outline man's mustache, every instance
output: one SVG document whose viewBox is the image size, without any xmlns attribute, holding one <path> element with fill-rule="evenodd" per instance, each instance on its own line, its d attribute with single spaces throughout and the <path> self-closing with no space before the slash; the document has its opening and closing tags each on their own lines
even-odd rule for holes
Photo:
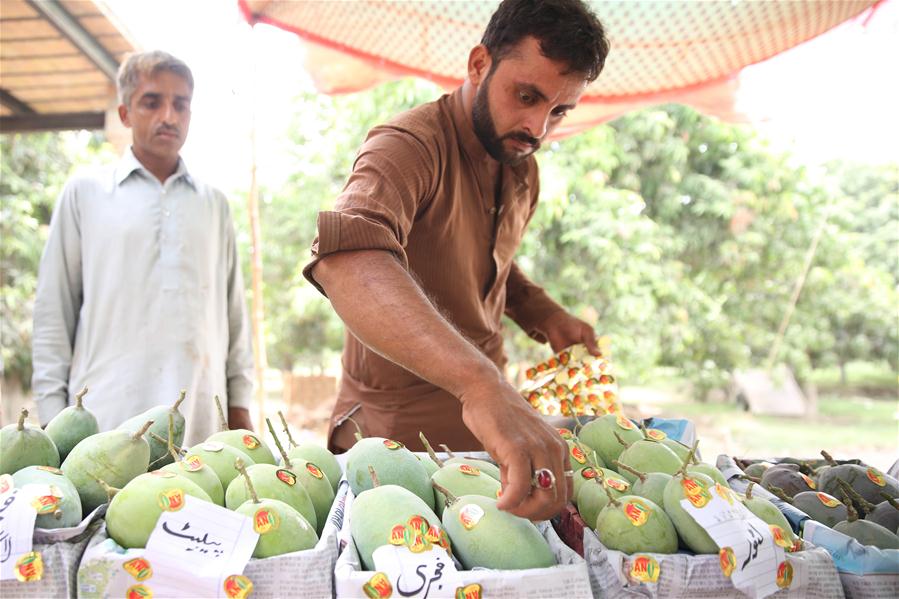
<svg viewBox="0 0 899 599">
<path fill-rule="evenodd" d="M 521 132 L 515 132 L 504 135 L 502 139 L 510 139 L 522 142 L 532 146 L 537 150 L 540 146 L 540 140 L 525 133 Z"/>
<path fill-rule="evenodd" d="M 164 126 L 160 126 L 155 132 L 156 135 L 163 134 L 170 134 L 180 136 L 180 130 L 176 127 Z"/>
</svg>

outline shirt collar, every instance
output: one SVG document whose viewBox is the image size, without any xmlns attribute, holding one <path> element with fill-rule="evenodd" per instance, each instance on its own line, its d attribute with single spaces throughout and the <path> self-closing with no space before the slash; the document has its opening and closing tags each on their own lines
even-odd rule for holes
<svg viewBox="0 0 899 599">
<path fill-rule="evenodd" d="M 154 175 L 145 168 L 135 156 L 131 147 L 129 146 L 118 163 L 115 170 L 115 179 L 116 185 L 120 185 L 132 174 L 137 171 L 142 172 L 153 180 L 156 180 Z M 179 161 L 175 173 L 169 177 L 169 180 L 175 180 L 182 179 L 196 190 L 196 184 L 188 171 L 184 160 L 179 155 Z"/>
<path fill-rule="evenodd" d="M 481 164 L 485 161 L 494 161 L 493 157 L 489 155 L 474 131 L 473 121 L 470 112 L 465 110 L 462 91 L 464 87 L 460 86 L 451 94 L 451 112 L 461 144 L 465 152 L 474 164 Z M 530 164 L 535 158 L 532 155 L 512 168 L 504 165 L 502 170 L 510 169 L 514 175 L 519 185 L 526 184 Z"/>
</svg>

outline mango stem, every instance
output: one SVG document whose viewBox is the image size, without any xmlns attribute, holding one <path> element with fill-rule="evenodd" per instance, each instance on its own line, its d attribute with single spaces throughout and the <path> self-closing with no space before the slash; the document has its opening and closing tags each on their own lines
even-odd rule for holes
<svg viewBox="0 0 899 599">
<path fill-rule="evenodd" d="M 26 408 L 22 408 L 19 416 L 17 430 L 19 431 L 23 431 L 25 427 L 25 420 L 29 414 Z"/>
<path fill-rule="evenodd" d="M 237 469 L 243 477 L 249 493 L 252 499 L 254 504 L 260 503 L 257 493 L 249 476 L 242 458 L 238 457 L 235 461 L 235 469 Z"/>
<path fill-rule="evenodd" d="M 139 430 L 132 435 L 132 440 L 135 441 L 143 436 L 148 430 L 154 422 L 153 420 L 148 420 Z"/>
<path fill-rule="evenodd" d="M 441 468 L 444 466 L 444 462 L 435 453 L 433 448 L 428 441 L 424 434 L 420 431 L 419 436 L 431 460 L 433 461 Z"/>
<path fill-rule="evenodd" d="M 75 395 L 75 407 L 83 410 L 83 397 L 88 393 L 88 389 L 85 385 L 85 387 Z"/>
<path fill-rule="evenodd" d="M 215 394 L 214 400 L 217 410 L 219 416 L 220 424 L 220 432 L 229 430 L 228 423 L 223 410 L 219 396 Z"/>
<path fill-rule="evenodd" d="M 292 465 L 288 457 L 288 456 L 276 434 L 270 419 L 266 418 L 266 423 L 275 443 L 277 448 L 282 456 L 283 463 L 288 469 L 292 469 Z"/>
<path fill-rule="evenodd" d="M 370 464 L 368 467 L 370 477 L 375 488 L 381 486 L 378 477 L 374 468 Z"/>
<path fill-rule="evenodd" d="M 292 437 L 286 420 L 282 412 L 278 409 L 278 415 L 281 421 L 283 428 L 283 430 L 287 437 L 289 445 L 293 448 L 297 447 L 297 444 Z"/>
<path fill-rule="evenodd" d="M 622 469 L 638 477 L 641 482 L 645 484 L 648 474 L 635 469 L 616 460 L 612 462 L 619 468 L 619 472 Z"/>
<path fill-rule="evenodd" d="M 186 390 L 182 389 L 179 394 L 179 397 L 170 409 L 170 413 L 176 413 L 181 404 L 186 398 Z"/>
</svg>

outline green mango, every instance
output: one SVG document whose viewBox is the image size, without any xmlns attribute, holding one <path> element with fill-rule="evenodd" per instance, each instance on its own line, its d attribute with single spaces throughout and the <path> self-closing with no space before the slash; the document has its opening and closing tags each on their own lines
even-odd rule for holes
<svg viewBox="0 0 899 599">
<path fill-rule="evenodd" d="M 596 524 L 597 535 L 605 547 L 628 554 L 642 553 L 674 554 L 678 547 L 678 535 L 671 520 L 662 508 L 649 499 L 632 495 L 626 495 L 610 503 L 599 513 Z"/>
<path fill-rule="evenodd" d="M 687 470 L 690 473 L 698 472 L 708 476 L 721 485 L 726 488 L 729 488 L 727 480 L 721 472 L 716 467 L 701 461 L 699 464 L 694 464 L 688 465 Z"/>
<path fill-rule="evenodd" d="M 846 506 L 834 497 L 823 492 L 811 491 L 806 491 L 798 494 L 792 498 L 792 505 L 811 517 L 812 519 L 832 528 L 839 522 L 846 520 L 848 516 L 848 512 Z"/>
<path fill-rule="evenodd" d="M 35 523 L 35 527 L 45 529 L 67 528 L 76 526 L 82 521 L 82 508 L 77 489 L 65 476 L 62 471 L 57 468 L 46 466 L 29 466 L 14 473 L 12 477 L 16 488 L 21 488 L 29 484 L 50 485 L 53 492 L 52 496 L 45 502 L 45 507 L 39 510 Z"/>
<path fill-rule="evenodd" d="M 680 504 L 681 499 L 688 498 L 694 505 L 701 506 L 706 504 L 712 499 L 711 490 L 716 483 L 709 477 L 700 473 L 689 473 L 685 475 L 678 473 L 667 483 L 664 491 L 663 508 L 668 515 L 682 540 L 696 554 L 716 554 L 720 551 L 718 546 L 702 526 L 695 521 Z"/>
<path fill-rule="evenodd" d="M 865 519 L 876 523 L 890 530 L 894 529 L 895 527 L 899 526 L 899 503 L 894 499 L 890 499 L 882 502 L 876 505 L 873 510 L 866 515 Z"/>
<path fill-rule="evenodd" d="M 208 465 L 204 463 L 201 457 L 195 454 L 188 454 L 183 460 L 163 466 L 160 470 L 174 473 L 191 481 L 204 490 L 210 498 L 213 503 L 224 507 L 224 488 L 220 479 L 214 470 Z"/>
<path fill-rule="evenodd" d="M 833 496 L 842 497 L 838 481 L 840 479 L 844 481 L 868 502 L 876 504 L 883 500 L 882 493 L 894 498 L 899 497 L 899 481 L 892 477 L 874 468 L 851 464 L 842 464 L 829 468 L 818 476 L 818 489 Z"/>
<path fill-rule="evenodd" d="M 756 516 L 771 527 L 777 544 L 786 549 L 794 546 L 798 540 L 785 516 L 772 502 L 764 498 L 752 495 L 751 485 L 747 490 L 747 494 L 740 499 L 744 506 Z M 775 527 L 780 529 L 780 531 L 776 531 Z"/>
<path fill-rule="evenodd" d="M 346 454 L 346 476 L 354 495 L 361 496 L 362 492 L 373 488 L 374 484 L 369 473 L 369 467 L 374 468 L 381 485 L 397 485 L 408 489 L 421 498 L 433 512 L 435 504 L 435 498 L 426 469 L 413 453 L 402 444 L 393 440 L 376 437 L 359 439 Z"/>
<path fill-rule="evenodd" d="M 602 482 L 598 478 L 594 478 L 590 483 L 580 485 L 578 493 L 575 497 L 575 504 L 581 517 L 590 528 L 595 528 L 597 519 L 600 512 L 609 502 L 609 497 Z M 621 492 L 610 490 L 611 493 L 621 496 Z"/>
<path fill-rule="evenodd" d="M 235 511 L 248 517 L 253 521 L 254 530 L 260 535 L 251 557 L 258 558 L 266 558 L 313 548 L 318 543 L 318 536 L 313 526 L 295 509 L 286 503 L 273 499 L 263 499 L 255 502 L 251 499 L 239 506 Z"/>
<path fill-rule="evenodd" d="M 431 476 L 440 469 L 440 466 L 436 463 L 429 457 L 416 454 L 416 456 L 424 467 L 429 477 Z"/>
<path fill-rule="evenodd" d="M 771 492 L 776 488 L 781 489 L 787 496 L 794 496 L 802 492 L 817 490 L 815 481 L 800 471 L 798 465 L 792 464 L 779 464 L 766 469 L 761 479 L 761 485 L 767 490 Z"/>
<path fill-rule="evenodd" d="M 485 568 L 500 570 L 518 570 L 556 566 L 556 559 L 546 540 L 533 523 L 496 507 L 496 500 L 478 495 L 465 495 L 457 498 L 451 498 L 451 503 L 444 511 L 442 521 L 444 528 L 451 539 L 453 552 L 466 569 Z"/>
<path fill-rule="evenodd" d="M 761 478 L 767 470 L 768 468 L 772 467 L 772 464 L 765 462 L 758 462 L 750 465 L 744 470 L 745 475 L 749 477 L 761 479 Z"/>
<path fill-rule="evenodd" d="M 666 436 L 660 442 L 674 452 L 682 464 L 691 450 L 691 448 L 678 441 Z"/>
<path fill-rule="evenodd" d="M 215 433 L 209 436 L 205 442 L 218 442 L 234 448 L 243 452 L 256 464 L 263 464 L 276 465 L 277 463 L 271 450 L 254 432 L 244 429 L 237 429 L 233 430 L 226 430 Z"/>
<path fill-rule="evenodd" d="M 219 478 L 223 489 L 227 489 L 230 484 L 239 474 L 234 464 L 239 457 L 247 467 L 256 463 L 245 453 L 228 445 L 218 442 L 205 442 L 188 449 L 189 455 L 196 455 L 208 466 L 214 471 Z"/>
<path fill-rule="evenodd" d="M 605 465 L 601 464 L 590 464 L 588 456 L 587 457 L 583 444 L 582 446 L 578 440 L 566 440 L 568 447 L 568 453 L 570 465 L 573 472 L 575 472 L 590 465 L 602 467 Z"/>
<path fill-rule="evenodd" d="M 148 470 L 150 451 L 149 445 L 143 437 L 143 432 L 153 423 L 147 422 L 144 428 L 134 433 L 118 429 L 99 433 L 85 439 L 73 448 L 60 468 L 77 488 L 81 499 L 84 517 L 109 500 L 107 492 L 96 479 L 98 478 L 113 487 L 122 488 L 134 478 Z"/>
<path fill-rule="evenodd" d="M 315 507 L 305 487 L 299 481 L 296 473 L 288 469 L 265 463 L 251 465 L 246 468 L 247 474 L 259 498 L 277 499 L 290 505 L 300 513 L 315 529 L 318 525 Z M 231 481 L 225 492 L 225 504 L 228 509 L 234 510 L 252 497 L 244 479 L 239 477 Z"/>
<path fill-rule="evenodd" d="M 661 472 L 650 472 L 646 473 L 632 468 L 635 479 L 631 485 L 630 494 L 639 496 L 650 500 L 656 504 L 661 506 L 664 502 L 664 490 L 667 484 L 671 480 L 672 475 Z M 628 466 L 623 466 L 619 463 L 614 464 L 619 468 L 619 472 L 627 471 Z"/>
<path fill-rule="evenodd" d="M 479 495 L 496 499 L 501 489 L 500 483 L 493 478 L 483 473 L 477 468 L 466 463 L 447 463 L 431 476 L 431 481 L 450 491 L 454 496 L 469 495 Z M 446 505 L 446 497 L 435 488 L 434 490 L 437 515 L 441 517 Z"/>
<path fill-rule="evenodd" d="M 363 569 L 370 571 L 374 570 L 372 554 L 375 549 L 386 544 L 406 544 L 419 550 L 423 549 L 431 544 L 439 545 L 449 550 L 449 539 L 440 527 L 440 520 L 429 506 L 416 494 L 400 486 L 390 484 L 377 486 L 362 492 L 354 499 L 350 516 L 350 531 L 362 561 Z"/>
<path fill-rule="evenodd" d="M 873 546 L 882 549 L 899 549 L 899 537 L 888 529 L 872 521 L 855 519 L 857 520 L 848 520 L 837 523 L 833 528 L 837 531 L 847 535 L 855 539 L 863 545 Z"/>
<path fill-rule="evenodd" d="M 673 476 L 682 466 L 682 462 L 673 451 L 660 442 L 647 439 L 641 439 L 630 444 L 621 453 L 616 461 L 638 471 L 647 472 L 663 472 Z M 618 473 L 631 483 L 637 481 L 637 476 L 626 469 L 620 469 Z"/>
<path fill-rule="evenodd" d="M 643 439 L 645 435 L 630 420 L 621 415 L 607 414 L 588 423 L 579 431 L 578 438 L 580 442 L 594 450 L 605 464 L 610 464 L 618 459 L 624 448 L 616 437 L 615 432 L 627 444 Z"/>
<path fill-rule="evenodd" d="M 324 471 L 315 463 L 300 458 L 290 459 L 286 466 L 297 475 L 298 482 L 305 488 L 312 502 L 316 517 L 315 531 L 320 535 L 325 524 L 335 497 L 334 489 Z"/>
<path fill-rule="evenodd" d="M 186 391 L 181 391 L 179 398 L 173 405 L 159 405 L 152 407 L 120 424 L 117 429 L 133 433 L 142 428 L 145 422 L 153 421 L 152 425 L 143 435 L 149 444 L 151 452 L 150 457 L 150 463 L 156 468 L 173 462 L 173 458 L 169 452 L 167 443 L 153 438 L 150 434 L 151 432 L 163 439 L 168 440 L 169 422 L 169 417 L 172 416 L 173 432 L 172 444 L 179 447 L 183 442 L 185 427 L 185 419 L 178 409 L 186 396 Z"/>
<path fill-rule="evenodd" d="M 158 470 L 142 474 L 134 478 L 115 494 L 110 503 L 105 516 L 108 535 L 123 548 L 143 548 L 155 527 L 158 519 L 164 510 L 176 511 L 182 506 L 186 495 L 211 503 L 211 498 L 200 487 L 184 477 L 168 471 Z"/>
<path fill-rule="evenodd" d="M 64 460 L 72 449 L 82 440 L 99 432 L 98 422 L 94 414 L 83 406 L 83 398 L 87 391 L 87 387 L 75 396 L 75 405 L 67 407 L 60 412 L 47 424 L 45 431 L 55 444 L 59 453 L 60 461 Z"/>
<path fill-rule="evenodd" d="M 48 466 L 56 468 L 60 466 L 59 453 L 52 439 L 39 427 L 24 424 L 29 412 L 23 408 L 17 423 L 12 423 L 0 429 L 0 474 L 11 474 L 29 466 Z"/>
<path fill-rule="evenodd" d="M 479 470 L 484 474 L 492 478 L 498 482 L 501 482 L 501 476 L 500 469 L 494 464 L 481 459 L 462 457 L 452 457 L 444 462 L 447 464 L 467 464 Z"/>
<path fill-rule="evenodd" d="M 302 459 L 313 463 L 323 471 L 332 485 L 332 490 L 336 493 L 339 482 L 343 475 L 341 467 L 335 456 L 325 448 L 313 443 L 304 443 L 292 448 L 288 453 L 289 459 L 293 460 L 296 458 Z"/>
</svg>

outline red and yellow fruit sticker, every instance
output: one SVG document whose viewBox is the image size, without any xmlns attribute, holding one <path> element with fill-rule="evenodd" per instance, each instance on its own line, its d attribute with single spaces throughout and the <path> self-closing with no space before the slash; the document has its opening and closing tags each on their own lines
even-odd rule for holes
<svg viewBox="0 0 899 599">
<path fill-rule="evenodd" d="M 804 474 L 799 473 L 801 474 L 800 475 L 810 489 L 814 490 L 817 488 L 815 483 L 814 480 Z"/>
<path fill-rule="evenodd" d="M 150 588 L 143 584 L 130 586 L 126 591 L 126 599 L 152 599 L 153 594 Z"/>
<path fill-rule="evenodd" d="M 414 534 L 419 534 L 423 535 L 426 534 L 430 527 L 428 521 L 422 515 L 412 515 L 407 522 L 407 526 L 412 530 Z"/>
<path fill-rule="evenodd" d="M 583 450 L 577 445 L 572 445 L 570 448 L 570 454 L 573 459 L 577 462 L 584 465 L 587 461 L 586 456 Z"/>
<path fill-rule="evenodd" d="M 253 592 L 253 584 L 251 580 L 245 576 L 235 574 L 227 577 L 223 583 L 223 587 L 226 596 L 230 599 L 245 599 Z"/>
<path fill-rule="evenodd" d="M 789 588 L 791 585 L 793 577 L 793 566 L 786 560 L 780 563 L 777 570 L 776 581 L 779 588 Z"/>
<path fill-rule="evenodd" d="M 454 599 L 482 599 L 482 586 L 476 583 L 472 583 L 464 587 L 458 587 L 456 590 Z"/>
<path fill-rule="evenodd" d="M 442 536 L 441 535 L 442 531 L 439 527 L 435 526 L 428 529 L 425 535 L 425 539 L 430 543 L 436 545 L 440 545 Z"/>
<path fill-rule="evenodd" d="M 150 563 L 142 557 L 138 557 L 127 561 L 122 565 L 123 569 L 136 580 L 139 582 L 145 581 L 152 577 L 153 572 Z"/>
<path fill-rule="evenodd" d="M 652 510 L 646 503 L 639 499 L 630 499 L 623 504 L 623 512 L 635 527 L 639 527 L 645 524 L 648 520 L 652 512 Z"/>
<path fill-rule="evenodd" d="M 243 445 L 249 449 L 254 449 L 260 446 L 260 442 L 257 437 L 251 434 L 243 435 L 242 440 Z"/>
<path fill-rule="evenodd" d="M 277 530 L 280 524 L 280 519 L 276 511 L 266 507 L 264 507 L 259 509 L 254 513 L 253 522 L 254 531 L 258 534 L 265 534 Z"/>
<path fill-rule="evenodd" d="M 822 492 L 817 492 L 817 497 L 824 506 L 831 508 L 835 508 L 841 505 L 841 502 L 832 496 Z"/>
<path fill-rule="evenodd" d="M 730 547 L 725 547 L 720 549 L 719 554 L 719 564 L 725 577 L 730 577 L 736 568 L 736 557 L 732 548 Z"/>
<path fill-rule="evenodd" d="M 173 478 L 177 475 L 167 470 L 153 470 L 150 474 L 162 478 Z"/>
<path fill-rule="evenodd" d="M 681 484 L 685 494 L 685 497 L 694 507 L 701 508 L 705 506 L 712 500 L 712 496 L 708 490 L 700 480 L 686 476 L 682 479 Z"/>
<path fill-rule="evenodd" d="M 573 433 L 570 429 L 564 428 L 558 428 L 557 430 L 562 438 L 565 440 L 570 440 L 574 437 Z"/>
<path fill-rule="evenodd" d="M 630 578 L 645 583 L 656 583 L 660 575 L 660 567 L 657 561 L 652 556 L 646 555 L 636 555 L 631 563 L 629 574 Z"/>
<path fill-rule="evenodd" d="M 472 530 L 479 522 L 485 514 L 484 510 L 476 504 L 467 504 L 460 509 L 459 514 L 459 519 L 463 526 L 467 530 Z"/>
<path fill-rule="evenodd" d="M 389 534 L 388 540 L 389 544 L 397 546 L 403 546 L 406 542 L 406 528 L 403 524 L 398 524 L 393 526 Z"/>
<path fill-rule="evenodd" d="M 10 474 L 4 474 L 0 476 L 0 493 L 5 493 L 14 488 L 14 480 Z"/>
<path fill-rule="evenodd" d="M 731 505 L 734 505 L 736 497 L 733 491 L 729 488 L 724 486 L 717 482 L 716 482 L 714 487 L 716 494 Z"/>
<path fill-rule="evenodd" d="M 646 436 L 651 439 L 658 441 L 661 441 L 667 438 L 667 434 L 662 431 L 657 429 L 647 429 Z"/>
<path fill-rule="evenodd" d="M 184 506 L 185 498 L 183 491 L 179 488 L 175 488 L 160 493 L 158 497 L 158 506 L 163 510 L 173 512 L 180 510 Z"/>
<path fill-rule="evenodd" d="M 314 464 L 308 461 L 306 465 L 306 470 L 314 477 L 318 479 L 323 479 L 323 472 Z"/>
<path fill-rule="evenodd" d="M 618 415 L 616 418 L 616 422 L 619 427 L 625 430 L 635 430 L 635 425 L 627 418 L 622 415 Z M 603 395 L 608 399 L 609 397 L 607 394 L 612 392 L 607 391 Z M 611 396 L 614 397 L 614 394 Z"/>
<path fill-rule="evenodd" d="M 384 573 L 378 572 L 367 582 L 363 585 L 362 589 L 365 596 L 371 599 L 387 599 L 392 596 L 393 588 L 388 578 Z"/>
<path fill-rule="evenodd" d="M 585 468 L 581 469 L 580 468 L 579 473 L 582 478 L 586 480 L 590 480 L 597 477 L 597 472 L 594 468 L 590 467 Z"/>
<path fill-rule="evenodd" d="M 409 550 L 413 553 L 420 553 L 425 551 L 431 548 L 431 544 L 426 540 L 424 534 L 415 534 L 412 540 L 408 545 Z"/>
<path fill-rule="evenodd" d="M 467 464 L 462 464 L 458 465 L 458 470 L 463 474 L 471 476 L 478 476 L 482 473 L 477 467 Z"/>
<path fill-rule="evenodd" d="M 188 472 L 195 472 L 201 470 L 204 464 L 200 456 L 192 454 L 185 457 L 180 463 L 181 468 Z"/>
<path fill-rule="evenodd" d="M 603 479 L 603 484 L 607 487 L 621 492 L 625 492 L 630 488 L 630 484 L 624 480 L 612 477 L 607 477 Z"/>
<path fill-rule="evenodd" d="M 61 492 L 54 486 L 50 486 L 50 494 L 32 498 L 31 505 L 34 508 L 38 515 L 50 514 L 58 510 L 62 496 Z"/>
<path fill-rule="evenodd" d="M 209 441 L 204 443 L 200 446 L 203 450 L 216 453 L 221 452 L 224 448 L 224 444 L 214 441 Z"/>
<path fill-rule="evenodd" d="M 878 486 L 883 487 L 887 484 L 883 474 L 874 468 L 870 467 L 866 470 L 866 474 L 869 480 Z"/>
<path fill-rule="evenodd" d="M 39 470 L 45 471 L 53 474 L 62 476 L 63 472 L 59 468 L 48 466 L 41 465 L 36 467 Z"/>
<path fill-rule="evenodd" d="M 384 439 L 383 444 L 387 449 L 392 450 L 397 450 L 404 447 L 403 443 L 390 439 Z"/>
<path fill-rule="evenodd" d="M 786 549 L 792 547 L 793 541 L 789 540 L 786 533 L 782 527 L 775 525 L 768 525 L 772 534 L 774 542 L 776 545 Z"/>
<path fill-rule="evenodd" d="M 295 474 L 289 470 L 285 469 L 280 469 L 276 471 L 276 477 L 281 481 L 286 484 L 290 486 L 294 486 L 297 481 Z"/>
<path fill-rule="evenodd" d="M 44 568 L 41 553 L 32 551 L 22 555 L 16 562 L 14 569 L 16 579 L 20 582 L 30 582 L 39 581 L 42 579 Z"/>
</svg>

